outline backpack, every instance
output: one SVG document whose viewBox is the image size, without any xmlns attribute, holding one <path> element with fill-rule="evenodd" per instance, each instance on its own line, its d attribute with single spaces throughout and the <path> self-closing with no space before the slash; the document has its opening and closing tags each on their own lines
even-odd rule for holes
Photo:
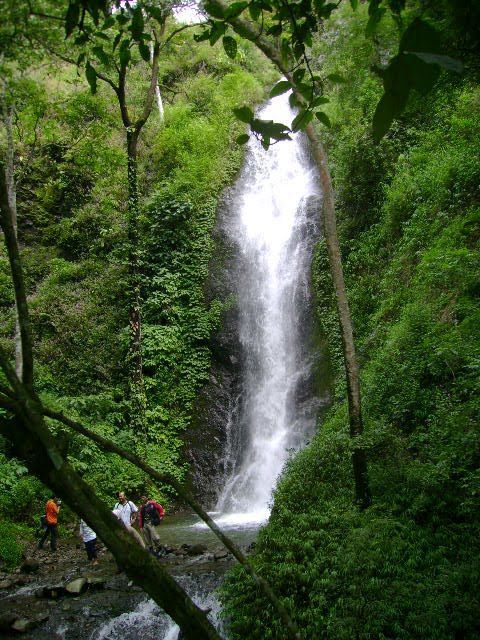
<svg viewBox="0 0 480 640">
<path fill-rule="evenodd" d="M 46 515 L 42 515 L 40 518 L 40 524 L 41 528 L 45 529 L 47 526 Z"/>
<path fill-rule="evenodd" d="M 158 526 L 160 523 L 160 518 L 157 510 L 153 503 L 147 503 L 143 508 L 143 516 L 144 520 L 154 526 Z"/>
</svg>

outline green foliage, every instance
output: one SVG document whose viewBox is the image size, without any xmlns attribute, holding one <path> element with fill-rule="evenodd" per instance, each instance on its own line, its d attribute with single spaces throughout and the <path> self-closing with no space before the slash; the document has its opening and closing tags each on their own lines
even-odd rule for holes
<svg viewBox="0 0 480 640">
<path fill-rule="evenodd" d="M 18 87 L 16 145 L 19 233 L 34 334 L 36 387 L 46 403 L 79 420 L 126 449 L 138 451 L 139 439 L 130 427 L 125 360 L 128 343 L 128 305 L 126 297 L 126 167 L 123 126 L 108 87 L 99 82 L 97 94 L 92 96 L 84 79 L 76 75 L 74 68 L 62 64 L 55 68 L 55 80 L 48 65 L 26 71 Z M 208 45 L 192 46 L 191 35 L 179 33 L 175 48 L 167 48 L 162 55 L 159 68 L 166 119 L 160 123 L 155 110 L 146 125 L 139 144 L 139 182 L 140 202 L 143 356 L 147 397 L 147 430 L 141 448 L 150 463 L 182 479 L 186 469 L 182 456 L 182 434 L 190 424 L 198 391 L 209 377 L 211 332 L 218 326 L 222 305 L 218 300 L 206 300 L 205 289 L 213 248 L 212 231 L 216 217 L 217 200 L 223 188 L 236 177 L 243 153 L 233 142 L 242 131 L 231 111 L 240 99 L 252 106 L 263 98 L 263 85 L 272 81 L 265 64 L 250 47 L 239 45 L 234 63 L 220 44 L 214 50 Z M 120 488 L 135 496 L 145 489 L 145 476 L 120 458 L 106 454 L 85 439 L 50 421 L 59 446 L 75 468 L 108 504 Z M 41 486 L 28 476 L 19 461 L 7 461 L 8 451 L 0 460 L 3 482 L 0 503 L 0 517 L 30 521 L 30 505 L 41 512 L 46 497 Z M 14 325 L 13 294 L 3 245 L 0 251 L 1 340 L 11 349 Z M 144 94 L 145 80 L 142 65 L 132 67 L 128 86 L 132 100 Z M 69 39 L 65 46 L 69 56 L 74 48 Z"/>
<path fill-rule="evenodd" d="M 373 506 L 362 513 L 354 508 L 341 345 L 324 241 L 317 246 L 312 270 L 318 318 L 328 342 L 332 368 L 336 375 L 335 402 L 311 445 L 289 462 L 275 494 L 271 520 L 261 533 L 253 560 L 260 573 L 269 579 L 307 638 L 381 638 L 424 639 L 477 638 L 480 609 L 477 586 L 480 573 L 479 468 L 480 436 L 479 339 L 480 135 L 480 95 L 476 76 L 460 82 L 444 78 L 428 98 L 414 99 L 387 137 L 378 145 L 373 142 L 369 126 L 380 90 L 367 71 L 375 55 L 374 47 L 363 42 L 363 22 L 338 17 L 316 49 L 329 72 L 333 65 L 348 77 L 352 63 L 360 67 L 351 85 L 339 85 L 327 106 L 333 129 L 326 133 L 337 196 L 337 205 L 345 271 L 362 369 L 362 384 L 365 431 L 362 442 L 367 451 Z M 243 571 L 236 568 L 227 582 L 222 595 L 231 638 L 284 638 L 285 634 L 272 610 Z M 377 35 L 389 41 L 391 25 L 383 21 Z"/>
<path fill-rule="evenodd" d="M 30 530 L 24 525 L 20 525 L 10 521 L 4 520 L 0 522 L 0 561 L 7 569 L 11 569 L 19 565 L 22 559 L 22 555 L 25 544 L 31 536 Z"/>
</svg>

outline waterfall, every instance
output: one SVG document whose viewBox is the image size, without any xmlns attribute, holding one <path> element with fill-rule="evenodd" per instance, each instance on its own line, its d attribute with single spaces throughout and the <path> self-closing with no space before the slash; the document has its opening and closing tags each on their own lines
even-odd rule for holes
<svg viewBox="0 0 480 640">
<path fill-rule="evenodd" d="M 311 332 L 309 275 L 312 249 L 317 233 L 319 190 L 302 134 L 295 134 L 292 141 L 275 144 L 266 152 L 255 138 L 249 141 L 244 169 L 231 196 L 225 223 L 225 233 L 235 248 L 235 275 L 238 312 L 239 340 L 241 347 L 241 387 L 239 400 L 234 405 L 234 416 L 229 420 L 233 433 L 227 434 L 228 450 L 225 465 L 229 472 L 216 509 L 226 515 L 217 520 L 225 524 L 266 518 L 273 488 L 290 451 L 301 447 L 314 431 L 317 405 L 312 389 L 312 357 L 308 342 Z M 289 106 L 287 94 L 271 100 L 259 113 L 260 118 L 289 123 L 294 115 Z"/>
</svg>

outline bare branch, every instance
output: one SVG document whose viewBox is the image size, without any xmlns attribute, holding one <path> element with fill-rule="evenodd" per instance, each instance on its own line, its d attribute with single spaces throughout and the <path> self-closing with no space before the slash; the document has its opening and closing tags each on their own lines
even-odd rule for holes
<svg viewBox="0 0 480 640">
<path fill-rule="evenodd" d="M 182 32 L 187 29 L 195 27 L 201 26 L 205 23 L 195 23 L 191 24 L 186 24 L 174 30 L 164 41 L 161 46 L 162 50 L 178 33 Z"/>
</svg>

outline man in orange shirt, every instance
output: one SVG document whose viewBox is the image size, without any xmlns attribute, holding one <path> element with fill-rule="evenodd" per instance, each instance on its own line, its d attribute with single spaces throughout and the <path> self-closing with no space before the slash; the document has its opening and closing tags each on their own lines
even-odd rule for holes
<svg viewBox="0 0 480 640">
<path fill-rule="evenodd" d="M 50 544 L 52 552 L 56 551 L 57 543 L 57 532 L 58 514 L 60 509 L 61 501 L 58 497 L 52 495 L 52 498 L 46 502 L 46 506 L 45 531 L 38 545 L 38 549 L 43 549 L 43 545 L 50 534 Z"/>
</svg>

